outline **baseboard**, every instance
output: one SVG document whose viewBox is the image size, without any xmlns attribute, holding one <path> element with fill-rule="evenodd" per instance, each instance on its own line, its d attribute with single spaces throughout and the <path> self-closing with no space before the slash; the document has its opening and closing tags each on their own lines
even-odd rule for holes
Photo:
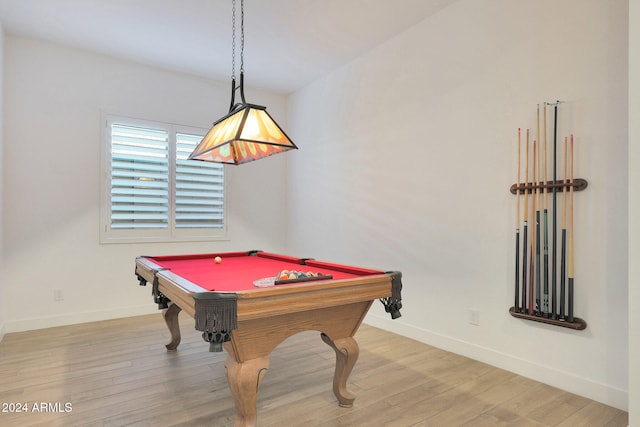
<svg viewBox="0 0 640 427">
<path fill-rule="evenodd" d="M 97 311 L 70 313 L 62 315 L 6 321 L 6 333 L 21 332 L 30 330 L 43 329 L 52 327 L 83 323 L 149 314 L 158 312 L 157 308 L 152 304 L 147 304 L 140 306 L 134 306 Z"/>
<path fill-rule="evenodd" d="M 366 324 L 410 338 L 420 342 L 476 360 L 517 374 L 531 379 L 593 400 L 628 412 L 628 392 L 623 390 L 563 371 L 555 369 L 549 366 L 541 365 L 490 349 L 425 330 L 397 321 L 392 321 L 387 318 L 370 313 L 365 320 Z"/>
</svg>

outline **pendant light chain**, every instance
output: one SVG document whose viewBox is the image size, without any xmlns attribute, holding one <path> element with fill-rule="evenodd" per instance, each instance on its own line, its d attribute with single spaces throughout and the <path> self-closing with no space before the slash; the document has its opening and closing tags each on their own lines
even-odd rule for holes
<svg viewBox="0 0 640 427">
<path fill-rule="evenodd" d="M 235 42 L 236 38 L 235 34 L 236 30 L 236 17 L 235 19 L 236 11 L 236 1 L 234 0 L 232 2 L 232 70 L 231 77 L 234 82 L 236 77 L 235 72 Z"/>
<path fill-rule="evenodd" d="M 233 0 L 232 3 L 232 74 L 231 76 L 234 81 L 236 76 L 235 59 L 236 37 L 236 0 Z M 244 28 L 244 0 L 241 0 L 241 31 L 240 40 L 241 44 L 240 57 L 240 74 L 244 73 L 244 47 L 245 43 Z"/>
<path fill-rule="evenodd" d="M 240 72 L 244 74 L 244 47 L 245 43 L 244 28 L 244 0 L 241 0 L 241 56 L 240 54 L 241 59 Z"/>
</svg>

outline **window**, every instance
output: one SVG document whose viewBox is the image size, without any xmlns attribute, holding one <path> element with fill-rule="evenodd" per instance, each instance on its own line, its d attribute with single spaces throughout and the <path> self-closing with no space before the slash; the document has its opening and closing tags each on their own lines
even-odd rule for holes
<svg viewBox="0 0 640 427">
<path fill-rule="evenodd" d="M 147 122 L 131 119 L 110 116 L 105 119 L 105 138 L 101 225 L 101 243 L 189 240 L 209 240 L 226 238 L 224 165 L 220 164 L 190 160 L 186 159 L 206 133 L 206 129 L 196 129 L 177 125 Z"/>
</svg>

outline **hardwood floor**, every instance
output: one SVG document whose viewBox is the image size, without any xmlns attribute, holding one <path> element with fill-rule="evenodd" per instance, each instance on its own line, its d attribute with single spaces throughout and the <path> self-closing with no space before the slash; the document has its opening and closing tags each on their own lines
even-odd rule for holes
<svg viewBox="0 0 640 427">
<path fill-rule="evenodd" d="M 356 337 L 360 345 L 360 356 L 348 384 L 357 397 L 353 408 L 339 408 L 331 389 L 335 357 L 333 350 L 322 342 L 316 331 L 299 334 L 281 344 L 271 355 L 271 365 L 258 394 L 258 421 L 260 426 L 445 426 L 600 427 L 627 426 L 628 413 L 454 354 L 363 324 Z M 177 352 L 167 352 L 163 346 L 169 341 L 169 334 L 160 314 L 8 334 L 0 344 L 0 410 L 14 410 L 0 413 L 0 426 L 233 426 L 235 409 L 224 375 L 225 353 L 210 353 L 188 315 L 181 318 L 182 342 Z M 15 404 L 26 405 L 26 412 L 16 412 Z"/>
</svg>

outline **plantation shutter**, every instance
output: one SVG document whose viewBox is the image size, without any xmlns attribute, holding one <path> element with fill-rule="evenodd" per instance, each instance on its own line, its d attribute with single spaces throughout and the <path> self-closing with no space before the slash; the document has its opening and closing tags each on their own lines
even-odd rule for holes
<svg viewBox="0 0 640 427">
<path fill-rule="evenodd" d="M 175 202 L 176 208 L 175 225 L 177 229 L 192 228 L 205 228 L 222 229 L 224 225 L 224 170 L 223 165 L 214 163 L 191 160 L 187 160 L 188 156 L 202 139 L 203 135 L 197 135 L 182 133 L 176 133 L 176 163 L 175 186 Z"/>
<path fill-rule="evenodd" d="M 111 123 L 111 207 L 110 224 L 112 229 L 167 229 L 169 225 L 169 135 L 166 130 L 152 129 L 122 124 Z"/>
<path fill-rule="evenodd" d="M 103 155 L 104 159 L 101 184 L 100 243 L 123 243 L 221 240 L 227 237 L 224 164 L 186 160 L 208 130 L 196 127 L 131 118 L 105 115 Z"/>
</svg>

